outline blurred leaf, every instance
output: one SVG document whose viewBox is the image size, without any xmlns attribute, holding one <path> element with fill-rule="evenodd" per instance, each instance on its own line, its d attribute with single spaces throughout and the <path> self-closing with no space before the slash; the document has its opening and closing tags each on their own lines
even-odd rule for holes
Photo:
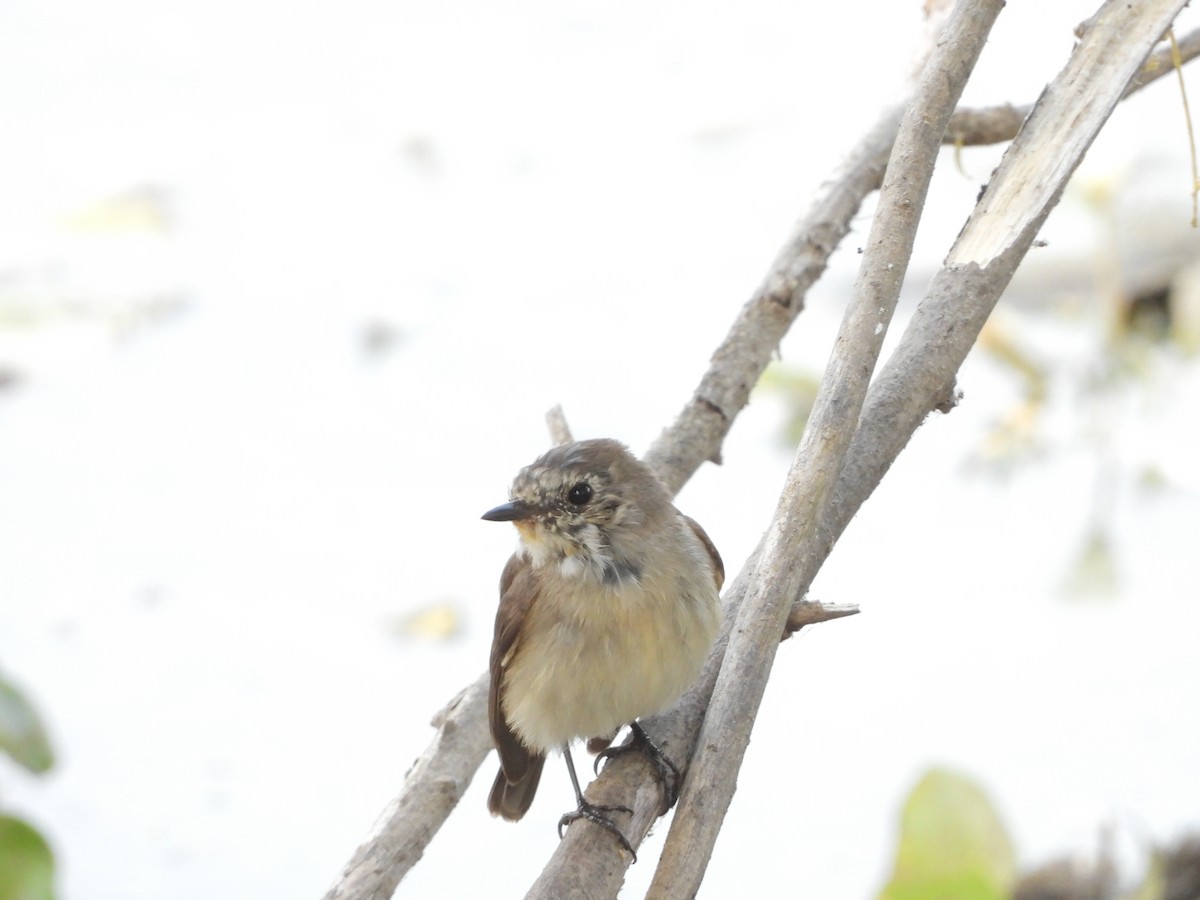
<svg viewBox="0 0 1200 900">
<path fill-rule="evenodd" d="M 1030 402 L 1021 402 L 1005 411 L 984 436 L 975 455 L 974 463 L 997 472 L 1007 472 L 1012 470 L 1016 464 L 1029 461 L 1037 456 L 1041 449 L 1041 441 L 1042 411 L 1040 405 Z"/>
<path fill-rule="evenodd" d="M 880 894 L 881 900 L 1001 900 L 1009 896 L 1016 878 L 1015 854 L 1008 835 L 986 795 L 974 781 L 945 769 L 933 769 L 924 776 L 909 795 L 902 812 L 900 840 L 892 879 Z"/>
<path fill-rule="evenodd" d="M 53 900 L 54 860 L 52 851 L 42 835 L 22 820 L 11 817 L 0 815 L 0 900 Z"/>
<path fill-rule="evenodd" d="M 1176 273 L 1172 283 L 1169 301 L 1171 335 L 1176 344 L 1186 352 L 1190 354 L 1200 351 L 1200 263 L 1193 262 Z"/>
<path fill-rule="evenodd" d="M 457 604 L 451 601 L 442 601 L 431 604 L 398 617 L 393 626 L 395 633 L 403 637 L 435 641 L 443 641 L 458 637 L 462 632 L 462 618 Z"/>
<path fill-rule="evenodd" d="M 1126 900 L 1163 900 L 1166 894 L 1166 876 L 1164 855 L 1161 851 L 1156 850 L 1151 853 L 1146 872 L 1142 882 L 1132 893 L 1128 894 Z"/>
<path fill-rule="evenodd" d="M 985 435 L 975 460 L 978 464 L 999 471 L 1010 470 L 1015 464 L 1028 461 L 1036 456 L 1041 448 L 1044 412 L 1049 391 L 1049 366 L 1038 360 L 1028 345 L 1028 336 L 1013 327 L 1012 320 L 997 316 L 985 323 L 977 345 L 1008 374 L 1016 377 L 1022 396 L 1014 405 L 1007 409 Z"/>
<path fill-rule="evenodd" d="M 1171 481 L 1162 468 L 1158 464 L 1150 463 L 1143 466 L 1136 474 L 1136 483 L 1139 490 L 1149 494 L 1156 494 L 1171 488 Z"/>
<path fill-rule="evenodd" d="M 161 234 L 170 231 L 172 217 L 170 210 L 171 203 L 169 192 L 160 185 L 147 184 L 134 187 L 77 210 L 67 216 L 64 223 L 70 230 L 91 233 L 146 233 Z"/>
<path fill-rule="evenodd" d="M 785 405 L 787 418 L 784 426 L 783 441 L 787 447 L 793 447 L 799 442 L 813 406 L 820 382 L 819 376 L 809 371 L 796 370 L 780 364 L 772 364 L 766 370 L 756 387 L 781 397 Z"/>
<path fill-rule="evenodd" d="M 1018 338 L 1017 334 L 1000 317 L 994 317 L 985 324 L 978 340 L 978 346 L 993 359 L 1021 379 L 1028 405 L 1038 409 L 1044 404 L 1048 391 L 1049 370 L 1047 365 L 1035 359 L 1034 355 Z"/>
<path fill-rule="evenodd" d="M 1110 596 L 1116 592 L 1119 580 L 1111 538 L 1107 532 L 1099 528 L 1093 528 L 1086 537 L 1081 549 L 1065 579 L 1064 590 L 1069 596 L 1082 598 Z"/>
<path fill-rule="evenodd" d="M 0 677 L 0 750 L 7 752 L 18 764 L 35 773 L 42 773 L 53 765 L 53 754 L 44 726 L 33 708 L 15 686 Z"/>
</svg>

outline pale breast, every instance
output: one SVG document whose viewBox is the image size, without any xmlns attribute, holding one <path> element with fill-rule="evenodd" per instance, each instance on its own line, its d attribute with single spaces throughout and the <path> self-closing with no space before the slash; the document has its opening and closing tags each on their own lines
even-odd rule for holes
<svg viewBox="0 0 1200 900">
<path fill-rule="evenodd" d="M 664 710 L 695 680 L 711 648 L 719 623 L 719 603 L 712 575 L 701 566 L 608 586 L 585 571 L 571 576 L 549 566 L 540 570 L 542 587 L 522 629 L 520 644 L 505 670 L 504 715 L 527 746 L 545 751 L 572 739 L 608 735 L 634 719 Z"/>
</svg>

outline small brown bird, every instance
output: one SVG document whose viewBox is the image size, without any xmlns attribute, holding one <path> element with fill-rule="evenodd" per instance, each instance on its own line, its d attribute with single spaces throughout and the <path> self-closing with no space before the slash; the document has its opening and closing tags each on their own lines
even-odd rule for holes
<svg viewBox="0 0 1200 900">
<path fill-rule="evenodd" d="M 501 766 L 489 798 L 489 811 L 513 822 L 523 817 L 533 799 L 548 751 L 563 750 L 579 808 L 560 819 L 559 830 L 580 817 L 610 829 L 632 855 L 632 847 L 606 813 L 615 810 L 585 802 L 568 748 L 573 739 L 588 738 L 591 751 L 608 747 L 622 726 L 629 723 L 634 737 L 625 747 L 602 751 L 602 757 L 637 748 L 656 756 L 665 790 L 664 813 L 674 801 L 679 773 L 649 740 L 635 719 L 666 710 L 696 678 L 713 644 L 720 621 L 719 592 L 724 576 L 721 558 L 700 525 L 677 511 L 663 483 L 621 444 L 611 440 L 590 440 L 554 447 L 517 475 L 506 503 L 483 514 L 485 520 L 515 522 L 520 544 L 503 571 L 490 663 L 489 719 Z"/>
</svg>

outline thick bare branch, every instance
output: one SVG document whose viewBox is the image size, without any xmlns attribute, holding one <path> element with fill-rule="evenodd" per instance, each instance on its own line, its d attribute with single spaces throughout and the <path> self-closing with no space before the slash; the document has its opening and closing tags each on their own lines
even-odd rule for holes
<svg viewBox="0 0 1200 900">
<path fill-rule="evenodd" d="M 486 673 L 453 699 L 434 719 L 435 737 L 409 771 L 403 792 L 383 811 L 373 830 L 347 865 L 342 875 L 325 896 L 325 900 L 386 900 L 392 896 L 400 880 L 421 857 L 424 849 L 466 791 L 473 775 L 492 748 L 492 739 L 487 727 L 488 677 Z"/>
<path fill-rule="evenodd" d="M 964 146 L 993 144 L 1012 140 L 1033 108 L 1032 104 L 1020 106 L 1005 104 L 996 107 L 958 109 L 951 119 L 944 138 L 944 143 Z M 1124 92 L 1123 97 L 1128 97 L 1157 80 L 1170 74 L 1174 67 L 1170 46 L 1162 45 L 1151 54 Z M 1190 32 L 1178 41 L 1181 60 L 1185 63 L 1200 56 L 1200 28 Z"/>
<path fill-rule="evenodd" d="M 724 340 L 717 348 L 691 399 L 651 446 L 644 457 L 674 493 L 678 491 L 706 459 L 719 463 L 723 441 L 782 339 L 803 308 L 808 289 L 822 276 L 829 258 L 846 234 L 864 199 L 879 187 L 899 124 L 902 104 L 887 110 L 827 182 L 776 257 L 764 281 L 742 309 Z M 1033 106 L 1007 106 L 959 110 L 951 119 L 943 138 L 944 143 L 967 145 L 996 143 L 1013 139 Z M 1171 72 L 1170 48 L 1162 48 L 1151 56 L 1123 96 L 1127 96 Z M 1179 41 L 1184 61 L 1200 56 L 1200 29 Z"/>
<path fill-rule="evenodd" d="M 706 460 L 719 461 L 721 446 L 735 419 L 747 403 L 751 392 L 790 327 L 803 308 L 808 289 L 822 276 L 830 257 L 847 232 L 864 199 L 879 187 L 903 108 L 899 105 L 886 110 L 820 191 L 807 214 L 794 227 L 790 237 L 773 262 L 764 281 L 742 309 L 724 340 L 717 348 L 691 399 L 645 453 L 645 460 L 675 494 Z"/>
<path fill-rule="evenodd" d="M 1097 14 L 1104 27 L 1089 30 L 1008 151 L 951 251 L 944 267 L 937 273 L 894 352 L 871 387 L 839 485 L 822 521 L 822 544 L 835 540 L 930 411 L 955 403 L 955 377 L 974 340 L 1079 161 L 1123 94 L 1123 89 L 1148 52 L 1184 4 L 1184 0 L 1164 0 L 1128 5 L 1118 0 L 1108 0 Z M 1053 170 L 1055 180 L 1050 181 L 1035 163 Z M 1010 205 L 1018 201 L 1029 205 L 1021 211 Z"/>
<path fill-rule="evenodd" d="M 886 173 L 860 272 L 807 426 L 740 610 L 649 896 L 656 898 L 691 898 L 697 893 L 736 785 L 736 779 L 793 599 L 808 586 L 831 548 L 820 544 L 819 524 L 838 479 L 854 431 L 847 424 L 857 422 L 886 331 L 897 302 L 944 131 L 1004 0 L 959 0 L 903 120 Z"/>
</svg>

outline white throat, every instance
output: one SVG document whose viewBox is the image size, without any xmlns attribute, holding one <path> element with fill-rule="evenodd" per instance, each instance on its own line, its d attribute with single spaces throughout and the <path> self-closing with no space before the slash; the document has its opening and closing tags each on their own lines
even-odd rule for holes
<svg viewBox="0 0 1200 900">
<path fill-rule="evenodd" d="M 640 573 L 635 567 L 618 562 L 614 557 L 610 546 L 597 526 L 589 524 L 575 533 L 569 538 L 559 533 L 539 530 L 535 539 L 522 538 L 518 552 L 527 557 L 536 569 L 551 568 L 566 580 L 589 580 L 598 584 L 614 586 L 639 580 Z"/>
</svg>

